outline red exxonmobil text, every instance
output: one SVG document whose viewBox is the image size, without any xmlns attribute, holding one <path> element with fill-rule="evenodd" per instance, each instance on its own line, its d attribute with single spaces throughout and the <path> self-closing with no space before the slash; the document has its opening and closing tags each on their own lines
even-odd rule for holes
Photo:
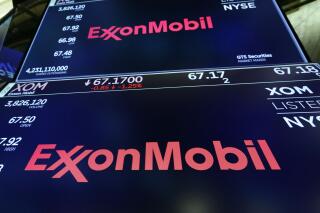
<svg viewBox="0 0 320 213">
<path fill-rule="evenodd" d="M 213 21 L 210 15 L 205 17 L 201 17 L 196 20 L 189 20 L 188 18 L 184 18 L 179 22 L 170 22 L 169 24 L 167 20 L 162 20 L 158 22 L 154 21 L 149 21 L 147 25 L 126 26 L 120 27 L 115 26 L 111 26 L 107 28 L 104 28 L 100 26 L 94 26 L 90 27 L 87 38 L 90 39 L 97 39 L 121 41 L 123 37 L 149 34 L 155 34 L 171 32 L 188 31 L 213 29 L 214 28 Z"/>
<path fill-rule="evenodd" d="M 166 171 L 170 170 L 181 171 L 188 167 L 197 171 L 203 171 L 210 170 L 214 165 L 216 159 L 220 170 L 224 170 L 241 171 L 247 168 L 250 162 L 255 170 L 281 170 L 278 162 L 266 140 L 258 140 L 256 146 L 252 140 L 245 140 L 241 145 L 245 148 L 245 152 L 235 147 L 223 147 L 221 141 L 212 141 L 212 147 L 216 157 L 208 149 L 200 147 L 194 147 L 189 149 L 183 154 L 181 150 L 179 141 L 174 141 L 166 143 L 165 151 L 162 154 L 158 142 L 147 142 L 143 153 L 137 149 L 132 148 L 128 149 L 119 149 L 114 153 L 107 149 L 97 149 L 99 150 L 85 149 L 83 145 L 76 146 L 69 151 L 58 149 L 56 144 L 39 144 L 30 159 L 25 169 L 27 171 L 54 171 L 59 170 L 51 177 L 57 179 L 63 177 L 66 173 L 70 172 L 77 182 L 89 182 L 78 166 L 80 162 L 85 161 L 90 169 L 94 171 L 103 171 L 109 169 L 117 171 L 123 171 L 125 162 L 130 166 L 130 170 L 137 171 L 143 170 L 146 171 L 153 171 L 155 170 Z M 49 165 L 43 162 L 52 158 L 54 154 L 54 158 L 58 158 L 53 164 Z M 195 160 L 195 156 L 198 155 L 203 157 L 202 163 Z M 235 156 L 236 161 L 229 161 L 227 157 L 229 155 Z M 103 157 L 103 161 L 97 162 L 97 159 Z M 141 162 L 143 157 L 144 163 Z"/>
</svg>

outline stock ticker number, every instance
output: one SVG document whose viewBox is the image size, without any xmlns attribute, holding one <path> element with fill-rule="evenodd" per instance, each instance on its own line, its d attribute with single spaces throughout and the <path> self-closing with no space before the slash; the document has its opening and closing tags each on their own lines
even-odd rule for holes
<svg viewBox="0 0 320 213">
<path fill-rule="evenodd" d="M 72 32 L 78 32 L 78 31 L 80 27 L 79 25 L 65 25 L 67 26 L 63 26 L 62 31 L 65 32 L 71 31 Z"/>
<path fill-rule="evenodd" d="M 66 16 L 66 20 L 69 21 L 81 21 L 83 17 L 83 15 L 81 14 L 76 14 L 74 15 L 70 15 Z"/>
<path fill-rule="evenodd" d="M 37 117 L 35 116 L 18 116 L 16 117 L 11 117 L 8 122 L 9 125 L 19 125 L 19 127 L 31 127 L 32 123 L 34 123 L 34 121 L 35 121 Z"/>
<path fill-rule="evenodd" d="M 8 138 L 6 137 L 1 137 L 0 140 L 0 146 L 3 147 L 4 147 L 4 151 L 9 152 L 15 151 L 16 149 L 19 145 L 22 140 L 22 137 L 12 137 Z"/>
<path fill-rule="evenodd" d="M 81 11 L 85 9 L 86 5 L 84 4 L 80 5 L 76 5 L 66 6 L 59 7 L 58 12 L 71 11 Z"/>
<path fill-rule="evenodd" d="M 306 65 L 306 66 L 288 67 L 277 67 L 273 69 L 275 74 L 280 75 L 291 75 L 308 74 L 312 73 L 320 77 L 320 72 L 319 68 L 316 67 L 311 65 Z"/>
<path fill-rule="evenodd" d="M 210 71 L 206 72 L 193 72 L 188 74 L 188 79 L 193 81 L 196 80 L 212 80 L 221 79 L 225 85 L 230 83 L 230 79 L 226 77 L 225 76 L 225 71 Z"/>
<path fill-rule="evenodd" d="M 55 51 L 53 55 L 55 57 L 60 57 L 64 59 L 69 58 L 71 58 L 73 51 L 71 50 L 64 50 L 66 51 L 61 50 L 59 51 Z"/>
<path fill-rule="evenodd" d="M 31 109 L 34 108 L 43 108 L 43 107 L 47 102 L 49 100 L 45 99 L 26 99 L 28 100 L 23 100 L 9 101 L 3 106 L 6 107 L 10 108 L 15 107 L 26 107 Z"/>
<path fill-rule="evenodd" d="M 118 89 L 122 90 L 129 89 L 138 89 L 143 88 L 143 83 L 142 85 L 143 80 L 143 76 L 123 76 L 119 77 L 112 77 L 93 79 L 89 79 L 84 83 L 86 87 L 90 86 L 92 90 L 113 90 Z"/>
<path fill-rule="evenodd" d="M 26 73 L 30 73 L 28 74 L 35 73 L 40 73 L 57 72 L 65 72 L 67 71 L 69 67 L 67 65 L 64 65 L 60 66 L 56 66 L 42 67 L 38 67 L 28 68 L 26 71 Z"/>
</svg>

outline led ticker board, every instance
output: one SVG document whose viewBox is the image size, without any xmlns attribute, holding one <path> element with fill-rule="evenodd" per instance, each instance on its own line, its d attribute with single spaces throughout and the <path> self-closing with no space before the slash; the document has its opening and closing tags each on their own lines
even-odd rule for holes
<svg viewBox="0 0 320 213">
<path fill-rule="evenodd" d="M 264 67 L 246 69 L 193 71 L 162 74 L 148 74 L 54 81 L 10 83 L 1 94 L 0 105 L 0 177 L 1 187 L 0 200 L 6 200 L 0 206 L 0 212 L 20 212 L 26 209 L 31 212 L 141 212 L 219 212 L 228 213 L 238 211 L 253 213 L 269 210 L 273 212 L 314 213 L 319 212 L 318 206 L 320 174 L 317 169 L 320 147 L 318 140 L 320 119 L 320 67 L 315 64 L 299 64 L 290 66 Z"/>
<path fill-rule="evenodd" d="M 320 121 L 320 68 L 318 64 L 303 64 L 307 61 L 275 2 L 271 0 L 224 1 L 124 1 L 84 1 L 59 0 L 50 2 L 15 83 L 8 83 L 0 93 L 0 212 L 101 212 L 125 213 L 129 212 L 208 213 L 218 212 L 229 213 L 239 211 L 248 213 L 269 212 L 319 213 L 318 203 L 319 195 L 318 182 L 320 174 L 315 168 L 320 159 L 317 134 Z"/>
<path fill-rule="evenodd" d="M 116 0 L 107 1 L 52 1 L 47 10 L 24 63 L 18 81 L 96 76 L 107 74 L 124 74 L 146 72 L 222 67 L 306 62 L 306 59 L 274 0 L 226 1 L 205 0 L 201 1 L 190 0 L 160 1 L 143 1 Z"/>
</svg>

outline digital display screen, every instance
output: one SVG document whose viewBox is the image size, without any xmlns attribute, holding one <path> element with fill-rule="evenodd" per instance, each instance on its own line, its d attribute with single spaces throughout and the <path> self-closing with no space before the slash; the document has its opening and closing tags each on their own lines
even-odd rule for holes
<svg viewBox="0 0 320 213">
<path fill-rule="evenodd" d="M 262 212 L 319 212 L 319 184 L 320 174 L 316 166 L 320 159 L 320 145 L 318 140 L 320 117 L 320 67 L 315 64 L 296 64 L 298 65 L 234 69 L 214 69 L 205 71 L 158 74 L 139 74 L 124 76 L 108 76 L 96 78 L 16 83 L 10 83 L 1 94 L 0 105 L 0 173 L 1 187 L 0 200 L 6 200 L 0 206 L 0 212 L 20 212 L 26 210 L 36 213 L 49 212 L 166 212 L 183 213 L 188 212 L 207 213 L 218 212 L 229 213 L 239 211 L 251 213 Z"/>
<path fill-rule="evenodd" d="M 0 212 L 11 212 L 54 213 L 59 212 L 134 213 L 233 213 L 238 211 L 247 213 L 320 212 L 320 173 L 316 168 L 320 158 L 320 145 L 318 141 L 320 118 L 320 65 L 308 64 L 303 52 L 274 0 L 250 0 L 246 1 L 226 0 L 183 1 L 105 0 L 76 1 L 70 0 L 55 0 L 50 2 L 15 82 L 0 81 L 0 120 Z M 5 55 L 14 58 L 20 55 L 10 51 Z"/>
<path fill-rule="evenodd" d="M 303 53 L 292 33 L 275 1 L 269 0 L 232 1 L 226 0 L 217 1 L 211 0 L 198 1 L 192 0 L 158 1 L 132 0 L 109 0 L 81 1 L 57 0 L 50 3 L 21 70 L 18 81 L 96 76 L 107 74 L 121 74 L 157 72 L 172 70 L 199 69 L 218 67 L 245 66 L 307 62 Z"/>
</svg>

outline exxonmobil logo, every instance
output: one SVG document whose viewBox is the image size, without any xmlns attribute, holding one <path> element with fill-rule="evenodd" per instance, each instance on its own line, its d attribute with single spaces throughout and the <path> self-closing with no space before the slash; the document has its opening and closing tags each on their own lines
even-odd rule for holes
<svg viewBox="0 0 320 213">
<path fill-rule="evenodd" d="M 277 161 L 266 140 L 257 140 L 257 147 L 252 140 L 244 140 L 244 145 L 246 152 L 234 147 L 222 147 L 221 141 L 212 141 L 213 151 L 215 151 L 215 158 L 211 151 L 201 147 L 196 147 L 188 149 L 184 154 L 182 154 L 179 141 L 167 142 L 164 153 L 161 153 L 158 142 L 146 142 L 144 153 L 142 153 L 138 150 L 133 148 L 127 149 L 120 149 L 115 153 L 107 149 L 100 149 L 96 150 L 88 149 L 83 149 L 85 146 L 76 146 L 69 151 L 60 149 L 56 149 L 57 144 L 42 144 L 38 145 L 25 168 L 26 171 L 56 171 L 52 178 L 58 179 L 62 178 L 65 174 L 70 173 L 74 177 L 77 182 L 89 182 L 78 166 L 80 162 L 84 161 L 92 171 L 104 171 L 108 169 L 118 171 L 123 171 L 125 162 L 130 166 L 130 170 L 137 171 L 143 170 L 148 171 L 158 170 L 165 171 L 171 170 L 182 171 L 186 167 L 199 171 L 204 171 L 209 170 L 213 167 L 216 157 L 220 170 L 225 170 L 240 171 L 246 169 L 249 163 L 257 170 L 281 170 Z M 51 159 L 53 154 L 58 158 L 52 165 L 46 165 L 45 160 Z M 234 156 L 236 160 L 230 161 L 229 155 Z M 201 162 L 194 157 L 203 156 Z M 144 163 L 142 166 L 141 158 L 144 158 Z"/>
<path fill-rule="evenodd" d="M 186 18 L 179 22 L 170 22 L 169 24 L 167 20 L 162 20 L 158 22 L 154 21 L 150 21 L 147 25 L 125 26 L 121 27 L 113 26 L 107 27 L 109 28 L 104 28 L 100 26 L 93 26 L 89 28 L 88 39 L 97 39 L 121 41 L 123 37 L 149 34 L 153 34 L 166 33 L 170 31 L 172 32 L 187 31 L 192 31 L 200 29 L 203 30 L 212 29 L 214 28 L 213 21 L 210 15 L 205 17 L 201 17 L 197 20 L 190 20 Z"/>
</svg>

